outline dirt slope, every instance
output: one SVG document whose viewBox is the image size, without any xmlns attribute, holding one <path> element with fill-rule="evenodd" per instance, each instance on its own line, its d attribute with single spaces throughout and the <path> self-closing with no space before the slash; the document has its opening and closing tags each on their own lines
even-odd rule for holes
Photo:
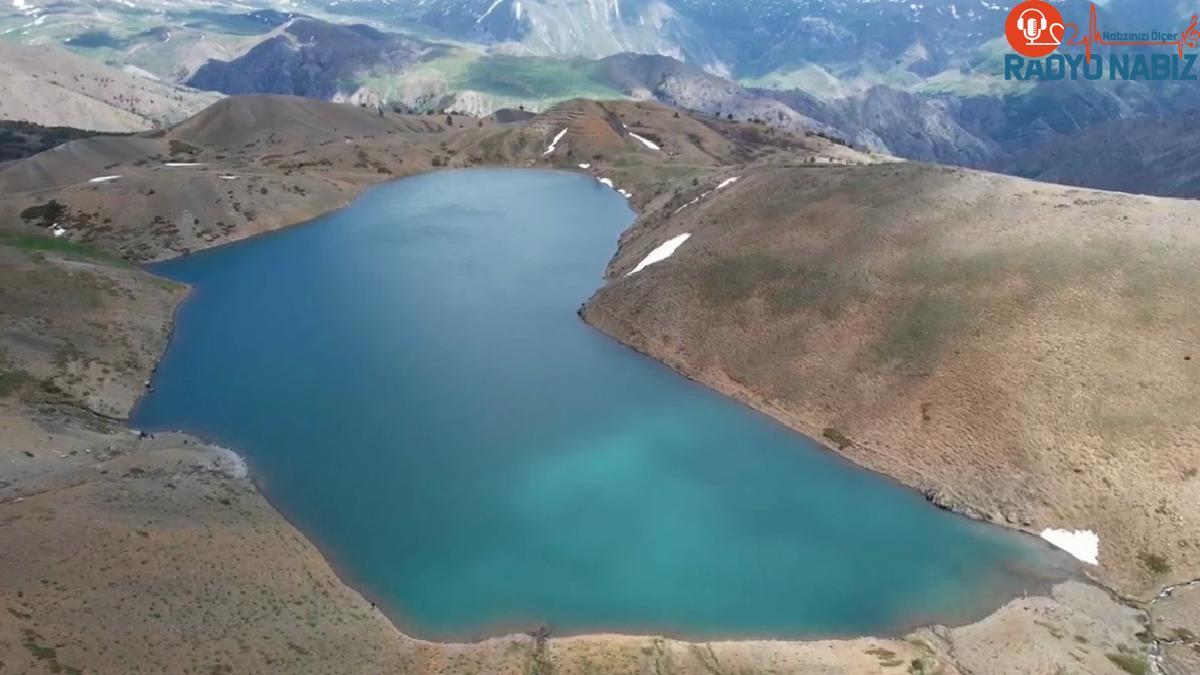
<svg viewBox="0 0 1200 675">
<path fill-rule="evenodd" d="M 20 96 L 6 95 L 0 98 L 0 119 L 36 122 L 46 126 L 60 126 L 101 131 L 131 132 L 169 125 L 203 109 L 219 99 L 220 95 L 168 84 L 137 76 L 73 54 L 57 47 L 21 45 L 0 39 L 0 92 L 20 92 Z"/>
</svg>

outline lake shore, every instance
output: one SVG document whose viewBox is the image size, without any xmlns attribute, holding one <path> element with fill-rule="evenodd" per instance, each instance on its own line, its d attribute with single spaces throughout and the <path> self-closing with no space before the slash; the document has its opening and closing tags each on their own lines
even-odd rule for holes
<svg viewBox="0 0 1200 675">
<path fill-rule="evenodd" d="M 213 462 L 217 450 L 203 450 L 196 439 L 172 436 L 172 447 L 157 446 L 83 407 L 41 400 L 32 405 L 8 403 L 0 418 L 6 446 L 0 452 L 8 467 L 0 477 L 0 551 L 24 550 L 21 556 L 0 556 L 5 580 L 0 596 L 10 611 L 0 617 L 0 653 L 15 654 L 15 667 L 61 668 L 85 663 L 88 670 L 113 672 L 134 659 L 166 668 L 253 670 L 268 668 L 301 671 L 341 670 L 462 673 L 637 672 L 650 668 L 681 673 L 772 668 L 779 672 L 809 672 L 818 666 L 832 672 L 1035 672 L 1074 662 L 1090 672 L 1116 672 L 1121 658 L 1139 659 L 1135 635 L 1147 630 L 1141 613 L 1101 589 L 1076 581 L 1058 585 L 1044 595 L 1013 600 L 982 621 L 958 628 L 932 627 L 899 639 L 713 642 L 691 643 L 652 637 L 515 635 L 470 643 L 433 643 L 407 638 L 356 592 L 341 583 L 314 546 L 272 509 L 248 480 Z M 644 210 L 665 203 L 667 197 L 631 174 L 624 181 Z M 122 381 L 140 383 L 154 362 L 131 368 Z M 50 255 L 52 264 L 73 269 L 73 262 Z M 95 628 L 123 624 L 114 634 L 102 635 Z M 96 462 L 95 448 L 102 446 L 112 455 Z M 135 598 L 120 589 L 143 588 Z M 124 555 L 122 566 L 104 563 Z M 165 329 L 158 339 L 158 354 L 165 343 Z"/>
</svg>

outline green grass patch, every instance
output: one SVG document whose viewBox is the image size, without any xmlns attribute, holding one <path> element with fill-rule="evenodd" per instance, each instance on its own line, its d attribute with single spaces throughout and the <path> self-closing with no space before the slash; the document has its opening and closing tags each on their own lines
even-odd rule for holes
<svg viewBox="0 0 1200 675">
<path fill-rule="evenodd" d="M 493 108 L 515 108 L 522 105 L 531 110 L 542 110 L 558 102 L 575 98 L 608 99 L 625 99 L 625 95 L 604 82 L 595 64 L 583 59 L 559 59 L 539 57 L 489 56 L 470 49 L 449 49 L 398 76 L 367 77 L 363 83 L 390 99 L 401 99 L 408 83 L 444 82 L 448 91 L 473 90 L 489 98 Z M 435 107 L 440 104 L 435 101 L 428 104 Z"/>
<path fill-rule="evenodd" d="M 1112 663 L 1122 670 L 1133 675 L 1145 675 L 1148 671 L 1148 667 L 1146 659 L 1139 655 L 1116 653 L 1110 653 L 1106 655 Z"/>
<path fill-rule="evenodd" d="M 468 88 L 502 96 L 531 99 L 558 99 L 578 97 L 599 98 L 623 98 L 621 93 L 597 80 L 595 65 L 585 60 L 571 60 L 534 57 L 492 56 L 478 59 L 468 64 L 461 83 Z"/>
<path fill-rule="evenodd" d="M 72 242 L 68 240 L 37 235 L 0 232 L 0 246 L 4 246 L 33 253 L 44 252 L 51 252 L 70 257 L 84 258 L 124 267 L 131 266 L 128 262 L 116 255 L 104 250 L 92 246 Z"/>
<path fill-rule="evenodd" d="M 705 301 L 714 305 L 723 305 L 746 299 L 755 292 L 760 285 L 784 278 L 791 273 L 791 268 L 785 261 L 765 255 L 756 253 L 743 256 L 719 258 L 714 262 L 700 268 L 699 288 Z"/>
<path fill-rule="evenodd" d="M 939 291 L 924 291 L 914 299 L 903 305 L 893 314 L 883 339 L 875 348 L 876 357 L 880 362 L 897 364 L 903 367 L 919 368 L 930 365 L 939 355 L 943 346 L 967 324 L 969 319 L 969 306 L 956 295 Z"/>
<path fill-rule="evenodd" d="M 833 266 L 811 268 L 796 268 L 790 276 L 771 289 L 768 295 L 769 308 L 775 313 L 788 313 L 803 310 L 816 310 L 826 319 L 837 318 L 848 304 L 867 294 L 867 277 L 865 271 Z"/>
</svg>

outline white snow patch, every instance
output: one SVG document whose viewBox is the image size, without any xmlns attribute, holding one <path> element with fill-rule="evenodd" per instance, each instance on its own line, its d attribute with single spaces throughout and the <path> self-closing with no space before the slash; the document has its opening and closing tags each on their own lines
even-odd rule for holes
<svg viewBox="0 0 1200 675">
<path fill-rule="evenodd" d="M 652 150 L 658 151 L 662 149 L 655 143 L 644 137 L 630 131 L 630 136 L 634 138 L 640 142 L 646 147 Z"/>
<path fill-rule="evenodd" d="M 605 185 L 610 188 L 614 188 L 614 184 L 612 180 L 608 178 L 597 178 L 598 182 Z"/>
<path fill-rule="evenodd" d="M 63 237 L 66 233 L 66 229 L 62 227 L 56 223 L 51 230 L 55 238 L 59 238 Z"/>
<path fill-rule="evenodd" d="M 22 10 L 30 8 L 29 4 L 23 0 L 12 0 L 12 6 L 18 10 Z"/>
<path fill-rule="evenodd" d="M 163 165 L 169 167 L 195 167 L 204 166 L 204 163 L 196 163 L 174 162 L 168 162 Z"/>
<path fill-rule="evenodd" d="M 118 179 L 122 177 L 121 175 L 109 175 L 105 176 L 101 176 L 89 179 L 88 183 L 104 183 L 112 181 Z"/>
<path fill-rule="evenodd" d="M 238 176 L 230 174 L 222 174 L 217 177 L 224 180 L 234 180 L 238 179 Z"/>
<path fill-rule="evenodd" d="M 690 233 L 684 233 L 672 238 L 657 247 L 648 254 L 635 268 L 628 272 L 625 276 L 629 276 L 640 271 L 646 267 L 671 257 L 676 250 L 691 236 Z"/>
<path fill-rule="evenodd" d="M 718 190 L 722 189 L 738 181 L 740 177 L 735 176 L 730 178 L 726 179 L 717 185 L 715 189 Z"/>
<path fill-rule="evenodd" d="M 484 14 L 480 15 L 477 19 L 476 23 L 479 23 L 493 12 L 496 8 L 504 0 L 494 0 L 485 12 Z"/>
<path fill-rule="evenodd" d="M 569 129 L 564 128 L 555 135 L 552 141 L 542 156 L 546 156 L 554 152 L 557 145 L 565 135 Z"/>
<path fill-rule="evenodd" d="M 580 163 L 579 165 L 578 163 L 578 167 L 582 169 L 589 169 L 591 165 L 590 163 Z"/>
<path fill-rule="evenodd" d="M 1099 543 L 1099 537 L 1094 532 L 1087 530 L 1044 529 L 1039 535 L 1045 540 L 1057 547 L 1066 551 L 1076 558 L 1092 565 L 1098 565 Z"/>
</svg>

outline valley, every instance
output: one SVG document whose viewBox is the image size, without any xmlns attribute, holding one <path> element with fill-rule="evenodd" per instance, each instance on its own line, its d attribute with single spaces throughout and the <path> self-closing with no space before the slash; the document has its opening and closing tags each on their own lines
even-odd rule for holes
<svg viewBox="0 0 1200 675">
<path fill-rule="evenodd" d="M 1193 257 L 1195 208 L 1188 202 L 1061 188 L 964 170 L 886 161 L 812 135 L 789 134 L 764 124 L 692 115 L 649 103 L 572 101 L 535 116 L 504 114 L 489 119 L 395 114 L 295 97 L 231 97 L 166 132 L 78 141 L 0 168 L 0 208 L 12 274 L 45 276 L 46 283 L 6 284 L 4 459 L 0 537 L 41 542 L 25 556 L 3 556 L 6 607 L 0 638 L 19 664 L 111 670 L 114 664 L 170 652 L 186 668 L 326 670 L 322 663 L 417 672 L 701 672 L 712 666 L 798 672 L 1038 672 L 1069 661 L 1098 674 L 1151 657 L 1184 673 L 1192 644 L 1173 631 L 1197 611 L 1191 594 L 1156 601 L 1160 589 L 1197 578 L 1195 531 L 1195 427 L 1185 412 L 1195 395 L 1194 330 L 1183 305 L 1197 282 L 1183 262 Z M 1036 534 L 1048 528 L 1089 529 L 1099 535 L 1099 566 L 1080 565 L 1100 586 L 1074 580 L 1011 602 L 984 620 L 964 626 L 921 629 L 905 637 L 803 642 L 682 642 L 645 637 L 549 637 L 542 631 L 469 643 L 429 643 L 405 637 L 362 597 L 342 585 L 316 549 L 269 507 L 228 454 L 187 436 L 140 438 L 121 426 L 162 351 L 182 289 L 125 265 L 173 257 L 303 221 L 336 208 L 379 181 L 445 167 L 520 166 L 581 170 L 626 192 L 641 217 L 622 237 L 604 286 L 582 311 L 588 322 L 687 375 L 755 406 L 858 463 L 897 478 L 946 508 Z M 130 584 L 121 567 L 96 564 L 122 536 L 140 568 L 171 570 L 188 561 L 193 575 L 137 576 L 145 595 L 101 593 Z M 627 276 L 634 263 L 680 232 L 690 235 L 669 258 Z M 118 614 L 149 617 L 144 623 L 124 621 L 124 638 L 88 629 Z M 218 594 L 200 561 L 213 560 L 211 541 L 224 542 Z M 216 620 L 197 620 L 188 598 L 202 596 Z M 1100 315 L 1127 317 L 1102 334 L 1087 322 Z M 103 504 L 104 528 L 72 526 Z M 287 561 L 291 572 L 263 575 L 263 560 Z M 1084 249 L 1077 228 L 1085 222 L 1102 225 Z M 233 629 L 256 649 L 214 640 Z M 1045 209 L 1071 217 L 1046 222 Z"/>
<path fill-rule="evenodd" d="M 1200 216 L 1195 87 L 1185 82 L 1012 82 L 1002 79 L 1004 4 L 964 2 L 605 0 L 220 0 L 216 1 L 17 0 L 0 7 L 0 89 L 0 167 L 0 626 L 0 672 L 377 672 L 526 675 L 816 673 L 855 675 L 1195 674 L 1200 666 L 1200 315 Z M 1182 27 L 1194 9 L 1173 1 L 1109 0 L 1097 10 L 1104 25 Z M 973 555 L 978 540 L 945 537 L 927 516 L 1046 556 Z M 556 412 L 572 434 L 520 420 L 517 398 Z M 320 373 L 380 387 L 302 396 Z M 592 372 L 570 375 L 562 343 L 604 355 Z M 691 401 L 703 423 L 654 417 L 660 400 Z M 252 344 L 227 353 L 224 313 L 243 316 Z M 519 396 L 470 383 L 525 382 L 545 361 L 548 375 Z M 597 228 L 570 248 L 542 220 Z M 458 219 L 522 234 L 470 242 Z M 809 540 L 850 542 L 846 557 L 792 548 Z M 455 436 L 497 456 L 454 463 Z M 245 252 L 309 237 L 311 248 L 256 257 Z M 370 455 L 417 439 L 431 457 Z M 847 578 L 804 587 L 806 566 Z M 472 190 L 470 176 L 491 174 L 504 188 Z M 472 359 L 510 345 L 512 364 Z M 696 453 L 665 461 L 666 437 Z M 537 458 L 554 434 L 576 441 Z M 1064 0 L 1064 16 L 1085 14 L 1090 3 Z M 805 457 L 756 456 L 761 444 Z M 298 421 L 277 434 L 269 411 Z M 525 492 L 495 492 L 477 474 Z M 805 499 L 838 512 L 805 515 Z M 973 602 L 953 602 L 958 587 L 974 588 Z M 543 175 L 549 193 L 519 188 Z M 208 258 L 236 271 L 199 272 Z M 459 421 L 472 408 L 506 413 Z M 523 366 L 523 346 L 547 340 Z M 557 390 L 569 377 L 595 386 Z M 889 558 L 888 570 L 854 564 Z M 513 215 L 490 205 L 512 198 Z"/>
</svg>

